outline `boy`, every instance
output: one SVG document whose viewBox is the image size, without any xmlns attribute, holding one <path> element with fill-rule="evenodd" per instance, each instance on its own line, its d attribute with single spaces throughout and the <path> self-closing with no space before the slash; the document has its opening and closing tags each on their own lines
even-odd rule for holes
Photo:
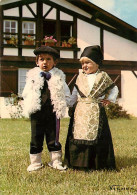
<svg viewBox="0 0 137 195">
<path fill-rule="evenodd" d="M 41 153 L 42 155 L 44 137 L 45 135 L 48 150 L 49 150 L 51 162 L 48 163 L 49 166 L 56 169 L 62 170 L 66 169 L 62 165 L 61 157 L 62 159 L 61 145 L 58 140 L 59 122 L 60 118 L 64 117 L 66 112 L 67 103 L 65 103 L 69 101 L 70 92 L 68 87 L 65 81 L 65 76 L 62 71 L 55 67 L 60 54 L 53 48 L 47 46 L 43 46 L 34 50 L 34 54 L 36 55 L 36 63 L 38 67 L 31 69 L 27 74 L 26 84 L 23 92 L 24 104 L 24 116 L 30 116 L 31 122 L 31 131 L 30 154 L 30 159 L 31 163 L 27 169 L 29 172 L 37 170 L 43 167 L 41 160 Z"/>
<path fill-rule="evenodd" d="M 107 105 L 111 102 L 115 102 L 118 94 L 118 89 L 113 82 L 106 72 L 98 70 L 102 64 L 103 56 L 100 46 L 96 45 L 92 46 L 86 47 L 81 55 L 80 61 L 82 66 L 82 69 L 79 74 L 76 81 L 74 89 L 72 93 L 71 101 L 72 107 L 76 102 L 76 107 L 73 115 L 71 116 L 69 128 L 65 149 L 65 162 L 68 167 L 78 168 L 95 169 L 115 169 L 115 159 L 112 140 L 108 122 L 104 107 L 104 105 Z"/>
</svg>

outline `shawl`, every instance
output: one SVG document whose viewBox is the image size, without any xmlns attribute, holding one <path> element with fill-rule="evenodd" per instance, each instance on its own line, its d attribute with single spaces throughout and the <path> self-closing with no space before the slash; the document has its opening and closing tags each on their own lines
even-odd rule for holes
<svg viewBox="0 0 137 195">
<path fill-rule="evenodd" d="M 24 101 L 24 107 L 23 112 L 24 116 L 29 117 L 31 114 L 36 112 L 37 111 L 41 110 L 41 90 L 43 89 L 44 83 L 44 77 L 41 77 L 39 73 L 43 71 L 38 67 L 36 67 L 28 71 L 28 72 L 26 76 L 26 84 L 22 94 Z M 67 106 L 65 96 L 65 87 L 64 89 L 65 81 L 65 75 L 62 71 L 57 68 L 54 67 L 53 69 L 51 78 L 48 81 L 47 79 L 48 87 L 48 88 L 50 91 L 51 102 L 53 106 L 53 112 L 56 112 L 56 116 L 59 120 L 59 118 L 63 118 L 65 115 Z"/>
<path fill-rule="evenodd" d="M 81 140 L 92 141 L 96 140 L 97 136 L 98 136 L 99 120 L 99 113 L 100 115 L 99 106 L 99 101 L 98 97 L 100 97 L 105 91 L 105 95 L 107 95 L 106 89 L 111 88 L 109 87 L 114 86 L 114 83 L 113 82 L 106 72 L 101 71 L 103 72 L 98 71 L 92 90 L 90 90 L 87 79 L 86 74 L 80 73 L 78 77 L 76 82 L 76 86 L 81 95 L 81 96 L 78 100 L 75 111 L 74 116 L 73 131 L 73 135 L 75 140 Z"/>
</svg>

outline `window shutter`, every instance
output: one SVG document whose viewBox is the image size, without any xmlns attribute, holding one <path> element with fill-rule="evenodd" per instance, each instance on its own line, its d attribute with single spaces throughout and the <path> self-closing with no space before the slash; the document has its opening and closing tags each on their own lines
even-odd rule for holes
<svg viewBox="0 0 137 195">
<path fill-rule="evenodd" d="M 11 68 L 6 68 L 8 69 L 3 69 L 1 72 L 1 81 L 0 96 L 3 97 L 7 97 L 11 95 L 11 93 L 16 93 L 17 95 L 18 89 L 17 91 L 18 79 L 18 74 L 17 69 L 13 68 L 15 69 Z"/>
</svg>

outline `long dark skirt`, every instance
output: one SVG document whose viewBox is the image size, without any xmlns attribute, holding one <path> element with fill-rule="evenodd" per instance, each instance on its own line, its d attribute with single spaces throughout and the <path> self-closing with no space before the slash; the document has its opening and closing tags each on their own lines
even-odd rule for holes
<svg viewBox="0 0 137 195">
<path fill-rule="evenodd" d="M 110 130 L 107 117 L 105 111 L 104 107 L 100 106 L 99 129 L 99 133 L 97 138 L 94 142 L 90 142 L 75 140 L 73 138 L 73 129 L 74 113 L 72 116 L 70 120 L 69 128 L 65 147 L 65 157 L 64 162 L 68 167 L 75 168 L 85 168 L 98 170 L 101 169 L 111 169 L 111 170 L 116 168 L 115 161 L 112 139 Z"/>
</svg>

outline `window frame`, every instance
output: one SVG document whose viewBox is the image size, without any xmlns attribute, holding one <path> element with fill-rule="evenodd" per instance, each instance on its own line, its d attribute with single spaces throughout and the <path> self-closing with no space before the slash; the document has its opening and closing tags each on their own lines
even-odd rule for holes
<svg viewBox="0 0 137 195">
<path fill-rule="evenodd" d="M 10 35 L 13 34 L 18 33 L 18 22 L 19 21 L 15 20 L 10 19 L 12 20 L 8 19 L 4 19 L 3 28 L 3 32 L 4 34 L 7 33 L 5 34 L 9 33 Z M 6 26 L 5 28 L 6 25 L 5 24 L 6 22 L 10 22 L 10 29 L 9 27 L 10 31 L 10 32 L 7 32 L 5 30 Z M 15 22 L 15 28 L 12 28 L 11 27 L 11 22 Z M 11 32 L 11 30 L 14 29 L 15 29 L 15 32 Z"/>
<path fill-rule="evenodd" d="M 27 34 L 25 35 L 31 34 L 35 35 L 36 33 L 36 22 L 34 21 L 29 21 L 23 20 L 22 23 L 22 34 Z M 29 33 L 31 32 L 27 33 L 23 31 L 24 29 L 23 24 L 25 23 L 29 23 L 27 24 L 32 23 L 35 25 L 32 27 L 35 27 L 31 29 L 31 28 L 26 29 L 29 30 L 27 31 L 33 30 L 33 33 Z"/>
<path fill-rule="evenodd" d="M 18 20 L 10 19 L 4 19 L 3 22 L 3 43 L 5 44 L 9 44 L 7 41 L 11 39 L 13 37 L 18 40 Z M 10 24 L 9 27 L 9 32 L 6 32 L 6 22 L 9 22 Z M 15 22 L 15 28 L 12 28 L 12 24 L 11 23 L 14 22 Z M 12 32 L 13 29 L 15 29 L 15 32 Z"/>
<path fill-rule="evenodd" d="M 26 76 L 27 72 L 31 69 L 29 68 L 18 68 L 18 94 L 20 94 L 21 95 L 25 86 L 26 82 Z M 25 73 L 22 75 L 21 76 L 21 71 L 24 71 L 25 69 Z M 21 83 L 25 83 L 23 84 L 24 86 L 21 90 Z M 21 81 L 21 77 L 24 77 L 24 81 Z"/>
<path fill-rule="evenodd" d="M 44 25 L 43 28 L 43 38 L 42 36 L 43 40 L 45 36 L 49 36 L 47 37 L 53 36 L 53 38 L 57 39 L 58 46 L 61 46 L 63 41 L 66 40 L 67 42 L 69 38 L 74 37 L 73 35 L 74 33 L 73 34 L 74 30 L 74 21 L 70 21 L 60 20 L 59 21 L 51 19 L 45 19 L 43 23 L 43 24 L 47 22 L 51 22 L 54 23 L 55 21 L 55 32 L 54 36 L 53 34 L 48 34 L 47 32 L 47 35 L 44 31 Z M 61 27 L 63 24 L 64 23 L 65 25 L 69 25 L 70 27 L 70 31 L 69 33 L 71 34 L 64 36 L 66 35 L 61 35 Z M 77 38 L 76 39 L 77 41 Z"/>
</svg>

